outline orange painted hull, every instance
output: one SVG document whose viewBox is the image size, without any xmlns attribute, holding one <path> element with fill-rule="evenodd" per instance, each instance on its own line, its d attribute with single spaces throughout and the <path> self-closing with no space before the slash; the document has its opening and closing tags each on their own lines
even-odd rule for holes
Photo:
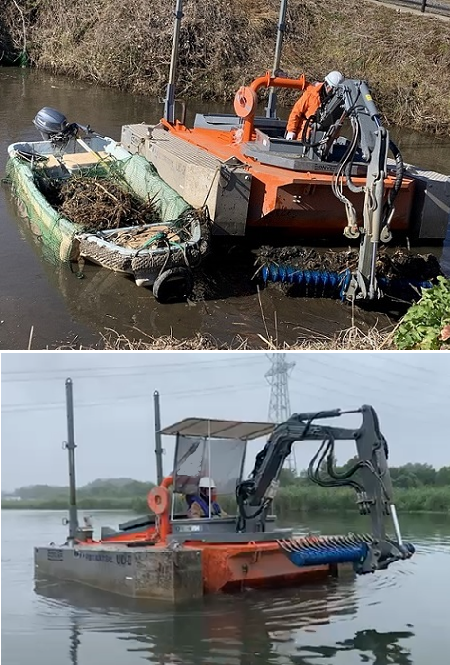
<svg viewBox="0 0 450 665">
<path fill-rule="evenodd" d="M 211 593 L 237 591 L 247 588 L 290 586 L 295 586 L 319 580 L 324 580 L 335 572 L 332 566 L 328 565 L 300 568 L 291 563 L 276 542 L 232 544 L 208 543 L 191 542 L 184 545 L 201 550 L 205 593 Z"/>
<path fill-rule="evenodd" d="M 243 154 L 240 144 L 233 143 L 232 132 L 199 128 L 189 129 L 179 124 L 173 126 L 164 122 L 167 129 L 179 138 L 224 161 L 234 157 L 246 164 L 252 176 L 252 181 L 247 220 L 248 233 L 268 228 L 290 234 L 294 232 L 300 235 L 326 237 L 333 235 L 341 235 L 347 223 L 344 205 L 335 197 L 331 189 L 332 175 L 325 173 L 301 172 L 263 164 Z M 395 201 L 395 212 L 391 225 L 394 231 L 405 231 L 409 229 L 414 192 L 414 180 L 405 177 Z M 344 195 L 354 204 L 361 226 L 364 194 L 354 194 L 344 187 Z M 396 181 L 391 175 L 385 178 L 386 196 Z M 353 177 L 354 185 L 361 186 L 365 184 L 365 178 Z"/>
<path fill-rule="evenodd" d="M 275 541 L 259 543 L 252 542 L 235 544 L 223 543 L 206 543 L 193 541 L 184 543 L 183 547 L 190 547 L 201 551 L 202 560 L 204 593 L 211 593 L 240 591 L 245 588 L 275 587 L 286 586 L 297 586 L 315 581 L 322 581 L 337 571 L 334 565 L 325 565 L 300 568 L 291 563 Z M 144 532 L 116 535 L 109 539 L 105 540 L 105 544 L 132 542 L 136 544 L 148 542 L 156 535 L 155 529 Z M 158 548 L 166 548 L 167 544 L 158 540 L 153 547 Z M 82 546 L 97 545 L 99 541 L 84 542 Z"/>
</svg>

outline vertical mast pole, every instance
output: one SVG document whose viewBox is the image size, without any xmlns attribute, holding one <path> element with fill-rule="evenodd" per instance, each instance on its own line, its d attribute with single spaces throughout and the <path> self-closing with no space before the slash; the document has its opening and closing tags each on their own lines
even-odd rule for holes
<svg viewBox="0 0 450 665">
<path fill-rule="evenodd" d="M 159 392 L 154 390 L 154 415 L 155 437 L 155 450 L 157 473 L 157 484 L 160 485 L 163 479 L 163 466 L 162 455 L 163 453 L 161 439 L 161 428 L 160 409 Z"/>
<path fill-rule="evenodd" d="M 278 27 L 277 37 L 272 74 L 275 76 L 276 71 L 279 69 L 281 59 L 281 55 L 283 39 L 283 35 L 286 29 L 286 24 L 285 22 L 287 6 L 287 0 L 281 0 Z M 276 107 L 277 97 L 275 88 L 270 88 L 268 103 L 266 109 L 266 118 L 276 118 Z"/>
<path fill-rule="evenodd" d="M 179 42 L 180 29 L 181 25 L 181 20 L 183 16 L 182 7 L 182 0 L 177 0 L 176 5 L 173 32 L 173 37 L 171 58 L 169 75 L 169 79 L 166 91 L 166 97 L 164 101 L 164 119 L 171 123 L 175 123 L 175 91 L 176 67 L 178 58 Z"/>
<path fill-rule="evenodd" d="M 68 439 L 66 446 L 68 451 L 69 471 L 69 542 L 73 545 L 78 528 L 78 522 L 76 500 L 75 462 L 75 449 L 76 447 L 74 435 L 74 419 L 73 396 L 73 383 L 71 378 L 67 378 L 65 383 L 66 391 L 66 400 L 67 422 Z"/>
</svg>

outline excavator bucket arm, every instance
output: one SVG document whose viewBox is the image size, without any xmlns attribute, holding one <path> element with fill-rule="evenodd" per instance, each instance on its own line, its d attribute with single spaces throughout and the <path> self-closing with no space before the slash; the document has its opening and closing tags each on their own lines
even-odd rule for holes
<svg viewBox="0 0 450 665">
<path fill-rule="evenodd" d="M 254 468 L 249 478 L 238 485 L 236 493 L 239 515 L 237 526 L 239 531 L 245 531 L 247 520 L 259 519 L 263 528 L 264 520 L 278 487 L 278 481 L 284 462 L 290 454 L 294 441 L 320 441 L 321 445 L 309 465 L 308 476 L 316 484 L 326 487 L 352 487 L 356 493 L 356 500 L 360 513 L 370 517 L 371 535 L 355 535 L 316 540 L 312 546 L 309 541 L 291 542 L 291 551 L 285 541 L 282 545 L 284 550 L 294 552 L 304 547 L 315 550 L 315 564 L 321 557 L 328 561 L 338 560 L 346 547 L 347 560 L 353 560 L 357 573 L 365 573 L 384 568 L 394 561 L 410 558 L 415 550 L 411 544 L 403 542 L 393 498 L 393 489 L 387 462 L 388 456 L 388 445 L 380 430 L 378 417 L 372 406 L 364 405 L 355 411 L 334 410 L 315 413 L 294 414 L 289 420 L 276 427 L 262 451 L 257 455 Z M 355 442 L 358 460 L 353 467 L 344 473 L 338 473 L 334 467 L 334 449 L 335 441 L 351 440 Z M 361 413 L 363 422 L 357 430 L 316 424 L 317 420 L 338 417 L 345 413 Z M 389 537 L 386 532 L 385 522 L 387 515 L 391 517 L 396 538 Z M 327 477 L 322 476 L 322 465 L 326 463 Z"/>
<path fill-rule="evenodd" d="M 373 299 L 381 296 L 376 277 L 376 265 L 379 242 L 389 242 L 391 235 L 389 227 L 394 211 L 394 199 L 402 183 L 403 173 L 403 162 L 398 149 L 390 139 L 387 129 L 382 126 L 379 113 L 366 82 L 358 80 L 346 79 L 337 88 L 334 93 L 319 112 L 314 127 L 314 135 L 326 130 L 320 141 L 319 153 L 325 158 L 334 140 L 339 135 L 345 118 L 350 121 L 353 133 L 347 151 L 338 166 L 334 175 L 333 190 L 335 195 L 345 206 L 347 215 L 348 225 L 344 230 L 344 235 L 351 239 L 361 237 L 359 262 L 346 293 L 347 299 Z M 352 164 L 358 151 L 367 165 L 366 184 L 362 187 L 354 184 L 351 177 Z M 390 147 L 396 158 L 396 180 L 393 188 L 387 197 L 385 190 L 385 180 L 387 173 L 387 158 Z M 364 192 L 364 199 L 362 215 L 362 228 L 358 224 L 357 215 L 353 205 L 344 193 L 343 186 L 344 182 L 352 193 Z M 341 112 L 337 120 L 330 122 L 340 110 Z"/>
</svg>

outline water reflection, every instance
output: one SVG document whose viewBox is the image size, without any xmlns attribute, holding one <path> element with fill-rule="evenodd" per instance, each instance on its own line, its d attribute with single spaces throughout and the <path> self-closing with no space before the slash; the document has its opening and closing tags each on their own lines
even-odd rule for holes
<svg viewBox="0 0 450 665">
<path fill-rule="evenodd" d="M 176 608 L 155 602 L 124 598 L 72 584 L 38 581 L 35 587 L 35 593 L 47 602 L 39 610 L 47 615 L 64 614 L 71 631 L 71 663 L 75 663 L 76 654 L 83 631 L 95 631 L 114 634 L 122 641 L 129 642 L 127 651 L 144 651 L 151 662 L 164 663 L 181 662 L 185 663 L 212 662 L 216 664 L 240 665 L 263 662 L 275 662 L 277 654 L 287 651 L 295 654 L 300 631 L 313 630 L 341 617 L 351 617 L 356 613 L 357 605 L 352 576 L 338 584 L 334 581 L 329 585 L 276 592 L 245 592 L 238 598 L 234 596 L 211 597 Z"/>
<path fill-rule="evenodd" d="M 81 643 L 80 637 L 82 633 L 77 620 L 74 616 L 70 632 L 70 638 L 69 642 L 70 646 L 69 651 L 69 656 L 71 665 L 78 665 L 79 662 L 78 657 L 78 650 Z"/>
<path fill-rule="evenodd" d="M 387 632 L 380 632 L 374 629 L 369 629 L 356 632 L 353 638 L 338 642 L 335 647 L 301 647 L 304 654 L 299 658 L 293 657 L 292 662 L 298 665 L 305 665 L 312 662 L 306 654 L 310 654 L 313 658 L 317 657 L 321 658 L 334 659 L 342 652 L 359 652 L 360 662 L 369 662 L 375 665 L 413 665 L 411 654 L 410 650 L 398 642 L 415 636 L 411 631 Z"/>
<path fill-rule="evenodd" d="M 243 665 L 295 663 L 301 665 L 334 663 L 339 654 L 346 654 L 345 663 L 371 662 L 375 665 L 412 665 L 410 650 L 400 643 L 414 636 L 411 631 L 383 632 L 372 629 L 357 630 L 352 637 L 343 640 L 325 639 L 324 628 L 337 623 L 344 628 L 338 632 L 346 634 L 345 626 L 355 617 L 358 607 L 354 576 L 350 574 L 325 585 L 272 592 L 254 591 L 235 596 L 210 597 L 176 608 L 165 604 L 120 597 L 73 584 L 40 581 L 36 583 L 35 592 L 42 601 L 38 612 L 47 615 L 65 615 L 65 623 L 69 633 L 70 665 L 78 665 L 80 648 L 85 633 L 114 634 L 126 648 L 127 653 L 136 653 L 153 664 L 166 665 L 170 663 L 226 665 Z M 323 640 L 330 644 L 320 644 Z"/>
</svg>

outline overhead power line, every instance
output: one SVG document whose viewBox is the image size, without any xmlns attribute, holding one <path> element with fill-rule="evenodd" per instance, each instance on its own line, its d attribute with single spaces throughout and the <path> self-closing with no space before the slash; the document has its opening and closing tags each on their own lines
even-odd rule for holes
<svg viewBox="0 0 450 665">
<path fill-rule="evenodd" d="M 204 386 L 199 389 L 193 389 L 181 391 L 160 392 L 161 396 L 174 397 L 188 397 L 192 395 L 202 396 L 219 393 L 236 392 L 236 383 L 231 384 L 216 386 Z M 17 412 L 56 409 L 65 409 L 65 402 L 48 402 L 39 404 L 33 403 L 29 404 L 23 403 L 6 404 L 2 406 L 2 413 L 13 413 Z M 93 402 L 75 402 L 75 408 L 86 408 L 102 406 L 113 406 L 120 403 L 133 401 L 136 402 L 140 400 L 145 403 L 148 401 L 148 395 L 142 392 L 136 395 L 128 395 L 124 397 L 119 397 L 109 400 Z M 238 388 L 243 391 L 261 389 L 261 382 L 241 383 Z"/>
<path fill-rule="evenodd" d="M 217 368 L 218 364 L 221 367 L 240 367 L 255 366 L 262 363 L 256 358 L 250 358 L 246 357 L 239 360 L 235 358 L 231 359 L 204 361 L 197 361 L 164 365 L 157 364 L 140 366 L 122 367 L 99 367 L 94 369 L 84 368 L 67 368 L 51 370 L 33 370 L 13 372 L 2 372 L 2 381 L 6 383 L 62 380 L 70 375 L 78 379 L 84 379 L 103 378 L 127 376 L 144 376 L 175 372 L 179 373 L 180 368 L 191 368 L 196 370 L 208 370 Z M 111 372 L 111 369 L 116 370 L 124 370 L 119 372 Z M 23 376 L 26 374 L 31 374 L 31 376 Z M 16 374 L 20 375 L 15 378 Z"/>
</svg>

